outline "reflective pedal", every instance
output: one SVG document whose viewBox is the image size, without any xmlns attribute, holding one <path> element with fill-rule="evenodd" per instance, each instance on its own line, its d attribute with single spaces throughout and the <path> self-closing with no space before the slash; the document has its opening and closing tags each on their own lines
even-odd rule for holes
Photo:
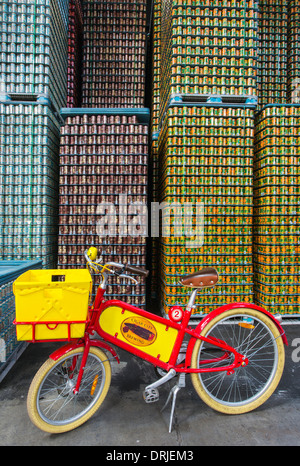
<svg viewBox="0 0 300 466">
<path fill-rule="evenodd" d="M 148 389 L 146 388 L 143 393 L 143 396 L 146 403 L 150 403 L 155 402 L 159 400 L 159 393 L 158 389 L 154 388 Z"/>
</svg>

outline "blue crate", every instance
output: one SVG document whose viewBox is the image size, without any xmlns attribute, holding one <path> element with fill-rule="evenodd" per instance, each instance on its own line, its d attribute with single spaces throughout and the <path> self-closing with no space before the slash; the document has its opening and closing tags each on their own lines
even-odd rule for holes
<svg viewBox="0 0 300 466">
<path fill-rule="evenodd" d="M 27 270 L 32 269 L 42 268 L 42 261 L 38 260 L 18 261 L 14 261 L 4 260 L 0 262 L 0 286 L 8 283 L 15 280 L 19 276 Z M 0 300 L 0 305 L 2 304 Z"/>
<path fill-rule="evenodd" d="M 27 346 L 27 344 L 23 342 L 18 342 L 16 338 L 15 326 L 13 324 L 15 316 L 15 301 L 12 288 L 14 280 L 19 276 L 28 270 L 42 268 L 42 260 L 36 260 L 21 261 L 11 260 L 13 261 L 5 260 L 0 262 L 0 382 L 5 376 L 17 360 Z"/>
</svg>

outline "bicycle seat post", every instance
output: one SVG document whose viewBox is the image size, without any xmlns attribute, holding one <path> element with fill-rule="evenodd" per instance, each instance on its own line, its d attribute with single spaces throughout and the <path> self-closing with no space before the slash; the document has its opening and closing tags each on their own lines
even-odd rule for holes
<svg viewBox="0 0 300 466">
<path fill-rule="evenodd" d="M 197 293 L 198 289 L 196 288 L 197 289 L 193 289 L 192 293 L 191 293 L 188 304 L 186 308 L 187 311 L 192 311 L 192 310 L 194 306 Z"/>
</svg>

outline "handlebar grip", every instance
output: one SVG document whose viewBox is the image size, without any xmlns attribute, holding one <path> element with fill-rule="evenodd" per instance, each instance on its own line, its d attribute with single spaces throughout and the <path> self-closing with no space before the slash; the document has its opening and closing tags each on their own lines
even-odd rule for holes
<svg viewBox="0 0 300 466">
<path fill-rule="evenodd" d="M 131 272 L 136 274 L 139 275 L 147 277 L 149 273 L 149 271 L 148 270 L 133 266 L 129 265 L 126 265 L 125 267 L 125 271 Z"/>
</svg>

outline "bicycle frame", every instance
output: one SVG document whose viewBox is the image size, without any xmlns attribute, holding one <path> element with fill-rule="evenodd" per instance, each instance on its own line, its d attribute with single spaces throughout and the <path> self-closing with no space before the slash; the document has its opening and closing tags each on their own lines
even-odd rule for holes
<svg viewBox="0 0 300 466">
<path fill-rule="evenodd" d="M 110 344 L 119 347 L 136 356 L 168 372 L 172 370 L 179 373 L 226 372 L 231 375 L 237 367 L 248 365 L 248 359 L 221 340 L 217 340 L 213 337 L 203 337 L 201 332 L 205 325 L 218 315 L 230 309 L 239 308 L 251 308 L 256 309 L 266 314 L 274 321 L 278 328 L 285 344 L 287 344 L 285 334 L 280 324 L 272 315 L 262 308 L 248 303 L 237 303 L 220 307 L 208 314 L 195 329 L 190 328 L 189 323 L 196 296 L 197 289 L 193 290 L 188 304 L 180 322 L 162 317 L 118 300 L 105 300 L 104 296 L 107 282 L 107 274 L 103 273 L 104 279 L 98 288 L 94 303 L 89 309 L 89 316 L 84 339 L 77 342 L 69 343 L 53 353 L 50 357 L 55 360 L 75 348 L 84 347 L 83 356 L 74 393 L 79 392 L 82 375 L 90 347 L 95 346 L 108 350 L 116 361 L 120 362 L 117 354 Z M 121 316 L 123 315 L 123 324 L 127 313 L 147 321 L 151 325 L 160 327 L 165 332 L 161 336 L 161 342 L 165 339 L 167 332 L 173 332 L 173 338 L 169 355 L 163 360 L 160 353 L 154 355 L 133 345 L 126 339 L 121 337 L 120 330 L 120 315 L 117 320 L 118 331 L 104 329 L 101 323 L 101 317 L 107 312 L 107 322 L 113 319 L 110 309 L 118 309 Z M 223 353 L 212 360 L 201 361 L 199 368 L 190 368 L 192 353 L 196 340 L 201 340 L 220 349 Z M 177 363 L 181 347 L 185 337 L 189 338 L 184 362 Z M 96 340 L 89 338 L 95 331 L 104 340 Z M 224 361 L 224 366 L 211 367 L 212 362 Z M 205 364 L 211 364 L 208 369 Z M 231 354 L 235 358 L 232 362 Z M 150 341 L 148 347 L 152 346 Z"/>
<path fill-rule="evenodd" d="M 198 333 L 196 329 L 192 329 L 188 326 L 192 310 L 189 304 L 183 314 L 183 318 L 180 323 L 174 322 L 166 318 L 161 317 L 139 308 L 118 300 L 110 300 L 106 301 L 103 299 L 105 290 L 99 286 L 94 305 L 90 307 L 89 312 L 90 319 L 86 329 L 86 334 L 84 342 L 80 342 L 74 345 L 70 343 L 53 353 L 50 357 L 55 360 L 63 354 L 68 352 L 75 347 L 84 346 L 86 350 L 83 355 L 81 371 L 83 370 L 90 346 L 93 345 L 103 347 L 111 352 L 112 355 L 117 359 L 116 352 L 106 343 L 109 343 L 121 348 L 138 357 L 147 361 L 155 366 L 167 371 L 173 369 L 178 373 L 189 373 L 231 371 L 245 362 L 242 355 L 236 352 L 234 348 L 228 346 L 225 342 L 203 337 Z M 135 315 L 164 326 L 166 332 L 170 329 L 174 329 L 177 333 L 173 347 L 168 361 L 162 361 L 159 354 L 155 357 L 126 342 L 121 340 L 117 335 L 113 335 L 106 332 L 100 326 L 100 318 L 104 311 L 112 307 L 116 307 L 135 314 Z M 184 363 L 176 364 L 183 341 L 186 336 L 192 337 L 193 341 L 200 339 L 223 350 L 224 354 L 215 360 L 227 360 L 230 354 L 234 354 L 234 359 L 233 363 L 216 368 L 207 368 L 203 367 L 196 369 L 189 368 L 189 357 Z M 90 339 L 89 334 L 93 334 L 95 331 L 103 338 L 104 342 Z M 82 372 L 80 372 L 78 378 L 76 390 L 80 389 L 79 388 Z M 205 363 L 211 363 L 211 360 Z"/>
<path fill-rule="evenodd" d="M 159 387 L 177 376 L 177 380 L 171 389 L 163 409 L 172 401 L 169 426 L 171 432 L 177 394 L 180 389 L 186 386 L 186 374 L 190 374 L 193 385 L 200 398 L 213 409 L 228 414 L 240 414 L 254 409 L 264 402 L 275 390 L 284 369 L 284 352 L 283 343 L 287 343 L 285 334 L 278 320 L 264 309 L 248 303 L 236 303 L 222 306 L 205 315 L 195 328 L 190 320 L 194 306 L 198 289 L 216 284 L 218 276 L 214 268 L 200 270 L 196 273 L 182 277 L 181 284 L 193 289 L 185 310 L 178 306 L 170 307 L 167 317 L 162 317 L 116 299 L 106 300 L 104 296 L 109 273 L 138 282 L 125 272 L 147 277 L 148 272 L 138 267 L 110 262 L 102 266 L 97 258 L 97 248 L 91 248 L 84 254 L 91 269 L 101 274 L 103 279 L 97 290 L 94 304 L 85 307 L 80 317 L 86 319 L 76 334 L 78 321 L 71 322 L 62 328 L 63 332 L 56 332 L 52 341 L 64 338 L 67 343 L 50 355 L 51 361 L 47 361 L 33 379 L 27 399 L 28 412 L 33 424 L 47 432 L 64 432 L 79 426 L 89 418 L 99 407 L 107 394 L 111 380 L 110 360 L 120 361 L 114 347 L 118 347 L 158 368 L 161 376 L 144 388 L 143 397 L 146 403 L 159 401 Z M 63 322 L 15 322 L 32 327 L 32 341 L 41 341 L 39 327 L 35 335 L 36 325 L 46 325 L 49 331 L 45 336 L 51 336 L 50 332 Z M 246 371 L 239 366 L 249 366 Z M 93 337 L 96 332 L 101 339 Z M 70 411 L 71 404 L 75 409 Z"/>
<path fill-rule="evenodd" d="M 159 367 L 167 371 L 174 368 L 176 372 L 182 373 L 203 372 L 230 371 L 241 364 L 242 360 L 242 356 L 224 342 L 218 342 L 214 339 L 201 337 L 195 330 L 188 327 L 189 322 L 191 315 L 191 310 L 187 308 L 184 312 L 183 318 L 181 323 L 172 322 L 171 320 L 155 315 L 144 310 L 135 307 L 118 300 L 111 300 L 103 302 L 98 310 L 93 310 L 94 329 L 104 340 L 129 352 L 149 362 L 155 366 Z M 127 310 L 141 317 L 164 325 L 166 333 L 170 328 L 177 331 L 177 335 L 171 353 L 169 361 L 165 362 L 160 359 L 160 354 L 155 357 L 150 355 L 134 346 L 119 339 L 117 335 L 112 335 L 104 331 L 99 324 L 101 313 L 113 306 Z M 235 357 L 235 363 L 219 368 L 204 369 L 206 368 L 193 369 L 187 367 L 185 363 L 177 364 L 176 363 L 185 336 L 188 336 L 205 341 L 223 350 L 226 355 L 233 353 Z"/>
</svg>

